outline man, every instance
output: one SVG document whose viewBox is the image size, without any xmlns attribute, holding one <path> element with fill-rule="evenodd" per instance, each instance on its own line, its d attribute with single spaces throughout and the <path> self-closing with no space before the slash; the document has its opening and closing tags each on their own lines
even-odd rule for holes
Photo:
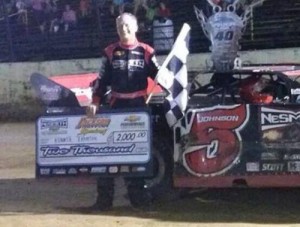
<svg viewBox="0 0 300 227">
<path fill-rule="evenodd" d="M 158 65 L 155 57 L 153 48 L 148 45 L 137 40 L 136 33 L 138 29 L 138 25 L 136 17 L 129 13 L 122 13 L 116 20 L 116 26 L 119 37 L 119 42 L 114 43 L 105 48 L 99 73 L 99 78 L 95 81 L 93 89 L 92 104 L 87 107 L 87 116 L 94 116 L 103 100 L 107 90 L 107 86 L 111 86 L 111 93 L 110 106 L 113 108 L 120 108 L 143 107 L 147 106 L 145 102 L 147 93 L 147 76 L 154 78 L 158 71 Z M 101 210 L 106 210 L 112 207 L 114 191 L 114 182 L 113 178 L 103 178 L 98 180 L 97 186 L 98 196 L 95 207 Z"/>
</svg>

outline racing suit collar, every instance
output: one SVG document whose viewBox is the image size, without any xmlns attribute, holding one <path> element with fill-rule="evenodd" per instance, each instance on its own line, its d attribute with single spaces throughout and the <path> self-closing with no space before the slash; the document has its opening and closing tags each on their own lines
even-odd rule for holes
<svg viewBox="0 0 300 227">
<path fill-rule="evenodd" d="M 137 48 L 138 42 L 137 38 L 133 44 L 125 44 L 120 41 L 119 44 L 122 48 L 129 49 L 134 49 L 136 46 Z"/>
</svg>

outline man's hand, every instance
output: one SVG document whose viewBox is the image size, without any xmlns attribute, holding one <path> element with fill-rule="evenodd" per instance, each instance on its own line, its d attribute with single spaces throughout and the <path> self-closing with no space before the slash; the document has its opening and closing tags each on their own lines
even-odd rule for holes
<svg viewBox="0 0 300 227">
<path fill-rule="evenodd" d="M 90 105 L 86 107 L 86 113 L 88 117 L 93 117 L 95 116 L 98 109 L 99 108 L 98 105 L 92 104 L 90 104 Z"/>
</svg>

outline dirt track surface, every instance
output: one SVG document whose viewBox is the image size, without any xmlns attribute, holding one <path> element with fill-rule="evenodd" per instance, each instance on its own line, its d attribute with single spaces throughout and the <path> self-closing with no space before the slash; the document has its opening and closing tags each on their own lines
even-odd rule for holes
<svg viewBox="0 0 300 227">
<path fill-rule="evenodd" d="M 10 227 L 21 226 L 39 227 L 44 226 L 54 227 L 59 226 L 107 226 L 111 227 L 116 226 L 128 227 L 143 226 L 155 227 L 162 226 L 192 226 L 211 227 L 220 226 L 224 227 L 241 226 L 300 226 L 300 189 L 271 189 L 251 190 L 247 189 L 213 190 L 192 193 L 187 197 L 161 204 L 157 204 L 149 211 L 133 210 L 120 193 L 115 200 L 117 205 L 113 211 L 101 213 L 87 208 L 92 205 L 96 195 L 95 188 L 95 182 L 43 182 L 35 180 L 34 176 L 35 154 L 35 135 L 34 123 L 0 123 L 0 226 Z"/>
</svg>

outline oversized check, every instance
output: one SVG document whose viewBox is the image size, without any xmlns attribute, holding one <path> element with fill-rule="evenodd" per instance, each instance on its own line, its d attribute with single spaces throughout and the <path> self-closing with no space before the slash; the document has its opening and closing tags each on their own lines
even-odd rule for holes
<svg viewBox="0 0 300 227">
<path fill-rule="evenodd" d="M 149 112 L 139 111 L 131 112 L 113 112 L 97 114 L 94 118 L 90 118 L 85 115 L 65 115 L 43 116 L 38 119 L 36 123 L 36 130 L 37 134 L 36 145 L 36 154 L 37 176 L 68 175 L 76 175 L 84 173 L 93 174 L 123 174 L 132 175 L 132 173 L 140 174 L 143 172 L 147 172 L 151 158 L 151 118 Z"/>
</svg>

